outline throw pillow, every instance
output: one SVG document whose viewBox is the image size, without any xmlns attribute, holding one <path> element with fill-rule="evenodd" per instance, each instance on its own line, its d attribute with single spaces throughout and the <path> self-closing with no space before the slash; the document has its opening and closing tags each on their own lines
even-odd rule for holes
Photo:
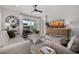
<svg viewBox="0 0 79 59">
<path fill-rule="evenodd" d="M 70 40 L 69 38 L 64 39 L 66 38 L 62 39 L 61 39 L 60 43 L 61 41 L 61 45 L 65 46 L 66 48 Z"/>
<path fill-rule="evenodd" d="M 79 35 L 74 35 L 71 39 L 69 43 L 68 44 L 68 48 L 73 51 L 77 53 L 79 53 Z"/>
<path fill-rule="evenodd" d="M 31 35 L 28 36 L 28 37 L 31 42 L 35 44 L 40 43 L 43 41 L 39 39 L 41 39 L 39 35 L 33 34 Z"/>
<path fill-rule="evenodd" d="M 7 31 L 7 32 L 9 36 L 9 38 L 14 38 L 15 37 L 15 33 L 11 30 L 9 31 Z"/>
</svg>

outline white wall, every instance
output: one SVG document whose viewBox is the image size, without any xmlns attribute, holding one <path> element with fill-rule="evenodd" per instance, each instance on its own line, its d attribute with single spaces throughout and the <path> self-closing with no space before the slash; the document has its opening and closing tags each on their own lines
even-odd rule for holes
<svg viewBox="0 0 79 59">
<path fill-rule="evenodd" d="M 0 9 L 0 32 L 1 30 L 1 7 Z"/>
</svg>

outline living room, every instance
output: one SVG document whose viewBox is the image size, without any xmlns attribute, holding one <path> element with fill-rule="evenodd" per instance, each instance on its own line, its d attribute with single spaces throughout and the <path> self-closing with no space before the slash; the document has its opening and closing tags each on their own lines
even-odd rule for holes
<svg viewBox="0 0 79 59">
<path fill-rule="evenodd" d="M 79 45 L 78 39 L 79 39 L 78 37 L 79 33 L 78 29 L 79 31 L 78 25 L 79 19 L 78 21 L 79 15 L 78 17 L 79 13 L 79 6 L 77 5 L 66 5 L 68 6 L 62 5 L 1 5 L 0 8 L 0 38 L 1 38 L 0 41 L 0 53 L 3 54 L 74 54 L 72 53 L 76 54 L 79 53 L 79 48 L 78 43 Z"/>
</svg>

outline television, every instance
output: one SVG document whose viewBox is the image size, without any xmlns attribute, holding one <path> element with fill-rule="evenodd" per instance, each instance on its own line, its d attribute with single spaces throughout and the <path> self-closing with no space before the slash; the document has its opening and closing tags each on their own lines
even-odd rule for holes
<svg viewBox="0 0 79 59">
<path fill-rule="evenodd" d="M 64 24 L 64 20 L 59 20 L 61 21 L 53 21 L 49 22 L 49 26 L 53 28 L 64 28 L 65 27 Z"/>
</svg>

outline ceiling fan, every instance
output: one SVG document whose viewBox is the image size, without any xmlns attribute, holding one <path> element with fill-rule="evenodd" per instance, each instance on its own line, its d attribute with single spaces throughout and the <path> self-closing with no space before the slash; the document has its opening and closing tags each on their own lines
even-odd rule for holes
<svg viewBox="0 0 79 59">
<path fill-rule="evenodd" d="M 31 12 L 37 12 L 42 13 L 43 11 L 37 9 L 37 5 L 35 5 L 33 6 L 34 10 Z"/>
</svg>

